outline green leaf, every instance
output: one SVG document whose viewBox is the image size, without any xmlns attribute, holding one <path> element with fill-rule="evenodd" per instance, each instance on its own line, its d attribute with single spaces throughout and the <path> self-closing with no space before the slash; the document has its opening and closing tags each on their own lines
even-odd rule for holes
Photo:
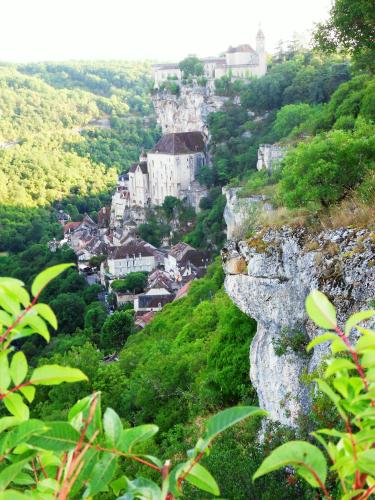
<svg viewBox="0 0 375 500">
<path fill-rule="evenodd" d="M 330 340 L 334 340 L 333 341 L 337 339 L 337 335 L 333 333 L 327 333 L 316 337 L 308 344 L 307 349 L 308 352 L 314 347 L 317 345 L 324 343 Z"/>
<path fill-rule="evenodd" d="M 119 441 L 121 437 L 121 435 L 123 428 L 120 417 L 117 414 L 113 409 L 108 407 L 104 414 L 103 421 L 103 425 L 106 438 L 109 446 L 115 447 Z"/>
<path fill-rule="evenodd" d="M 8 351 L 4 351 L 0 352 L 0 391 L 1 393 L 5 393 L 10 385 L 11 379 L 9 367 L 8 356 Z"/>
<path fill-rule="evenodd" d="M 21 472 L 22 473 L 18 473 L 17 477 L 12 481 L 14 484 L 24 486 L 29 486 L 35 484 L 35 479 L 31 477 L 31 475 Z"/>
<path fill-rule="evenodd" d="M 214 437 L 228 428 L 245 419 L 251 416 L 263 416 L 267 415 L 267 412 L 256 407 L 248 406 L 239 406 L 226 409 L 218 413 L 209 419 L 206 423 L 206 431 L 204 437 L 204 439 L 211 441 Z"/>
<path fill-rule="evenodd" d="M 28 420 L 29 416 L 29 409 L 24 403 L 21 396 L 15 393 L 8 393 L 6 397 L 2 400 L 10 413 L 19 419 L 23 421 Z"/>
<path fill-rule="evenodd" d="M 112 479 L 115 473 L 116 469 L 117 461 L 117 457 L 113 454 L 105 454 L 98 463 L 94 467 L 88 487 L 84 492 L 83 497 L 93 496 L 105 489 L 108 484 Z"/>
<path fill-rule="evenodd" d="M 220 495 L 220 491 L 218 486 L 215 480 L 212 476 L 207 469 L 197 462 L 185 478 L 185 480 L 200 489 L 216 496 Z"/>
<path fill-rule="evenodd" d="M 320 379 L 315 379 L 315 381 L 318 385 L 319 389 L 328 396 L 335 405 L 340 415 L 343 419 L 347 418 L 345 413 L 341 405 L 342 398 L 334 391 L 332 389 L 326 382 Z"/>
<path fill-rule="evenodd" d="M 29 325 L 34 332 L 40 334 L 48 343 L 50 339 L 50 335 L 46 324 L 44 320 L 40 317 L 37 314 L 32 308 L 25 316 L 19 324 L 21 327 Z"/>
<path fill-rule="evenodd" d="M 375 310 L 370 310 L 366 311 L 361 311 L 354 314 L 350 316 L 346 323 L 345 328 L 345 333 L 348 337 L 353 328 L 357 326 L 361 321 L 367 320 L 375 316 Z"/>
<path fill-rule="evenodd" d="M 375 449 L 371 449 L 362 452 L 358 454 L 358 459 L 357 464 L 361 472 L 375 476 Z"/>
<path fill-rule="evenodd" d="M 0 474 L 0 490 L 4 490 L 13 480 L 17 478 L 18 475 L 21 471 L 26 465 L 29 461 L 29 458 L 20 461 L 8 466 L 1 471 Z"/>
<path fill-rule="evenodd" d="M 24 286 L 24 282 L 18 279 L 10 277 L 0 277 L 0 285 L 11 286 L 17 286 L 22 287 Z"/>
<path fill-rule="evenodd" d="M 165 498 L 162 493 L 158 485 L 152 481 L 148 479 L 139 476 L 136 480 L 131 481 L 126 478 L 127 483 L 126 494 L 118 498 L 117 500 L 131 500 L 135 499 L 148 500 L 159 500 Z"/>
<path fill-rule="evenodd" d="M 22 286 L 12 283 L 14 284 L 0 282 L 0 287 L 2 287 L 9 294 L 15 299 L 16 299 L 25 307 L 27 307 L 30 303 L 30 298 L 29 294 L 26 289 Z"/>
<path fill-rule="evenodd" d="M 2 455 L 7 451 L 14 448 L 20 444 L 27 443 L 29 438 L 34 435 L 39 435 L 47 431 L 48 427 L 44 422 L 34 419 L 33 419 L 22 422 L 18 426 L 7 433 L 6 440 L 2 443 L 1 450 Z"/>
<path fill-rule="evenodd" d="M 40 303 L 33 305 L 33 309 L 41 316 L 56 330 L 58 326 L 57 319 L 55 314 L 49 305 L 41 303 Z"/>
<path fill-rule="evenodd" d="M 374 351 L 375 349 L 375 335 L 371 334 L 372 335 L 368 335 L 360 337 L 355 347 L 356 347 L 356 351 L 360 353 L 363 352 L 370 351 Z"/>
<path fill-rule="evenodd" d="M 320 487 L 319 483 L 314 476 L 313 471 L 320 480 L 322 484 L 325 484 L 327 473 L 327 466 L 325 458 L 319 448 L 306 442 L 300 441 L 291 441 L 275 449 L 263 462 L 253 476 L 254 480 L 268 473 L 279 469 L 288 465 L 293 466 L 298 474 L 304 478 L 312 487 Z"/>
<path fill-rule="evenodd" d="M 121 476 L 121 477 L 113 481 L 112 481 L 110 485 L 115 495 L 118 496 L 121 491 L 125 489 L 127 484 L 126 479 L 124 476 Z"/>
<path fill-rule="evenodd" d="M 132 449 L 134 446 L 151 438 L 157 433 L 159 429 L 156 425 L 150 424 L 145 424 L 130 429 L 126 429 L 122 431 L 120 440 L 118 446 L 120 450 L 126 453 L 131 453 Z"/>
<path fill-rule="evenodd" d="M 356 369 L 356 367 L 354 363 L 348 359 L 340 358 L 338 359 L 330 360 L 324 376 L 327 378 L 333 374 L 340 371 L 345 370 Z"/>
<path fill-rule="evenodd" d="M 4 325 L 7 327 L 11 326 L 13 323 L 13 317 L 9 314 L 4 311 L 5 310 L 0 310 L 0 325 Z"/>
<path fill-rule="evenodd" d="M 4 417 L 0 418 L 0 433 L 9 428 L 19 424 L 19 423 L 23 421 L 15 417 L 5 416 L 7 417 Z"/>
<path fill-rule="evenodd" d="M 31 497 L 29 495 L 25 495 L 19 491 L 8 489 L 8 490 L 0 492 L 0 500 L 30 500 Z"/>
<path fill-rule="evenodd" d="M 27 443 L 36 448 L 56 452 L 61 452 L 74 449 L 80 437 L 80 433 L 73 428 L 68 422 L 46 422 L 48 429 L 45 433 L 36 437 L 31 437 Z"/>
<path fill-rule="evenodd" d="M 340 337 L 337 337 L 336 340 L 333 341 L 331 345 L 331 351 L 334 355 L 335 354 L 340 352 L 349 351 L 349 348 Z"/>
<path fill-rule="evenodd" d="M 308 296 L 305 303 L 307 312 L 310 317 L 315 323 L 319 327 L 327 329 L 335 329 L 337 325 L 336 316 L 336 311 L 334 307 L 324 294 L 317 290 L 313 290 Z"/>
<path fill-rule="evenodd" d="M 81 370 L 74 368 L 67 367 L 58 365 L 44 365 L 34 370 L 30 379 L 34 385 L 57 385 L 64 382 L 70 382 L 87 381 L 88 379 Z"/>
<path fill-rule="evenodd" d="M 21 310 L 20 307 L 19 302 L 16 296 L 3 287 L 0 287 L 0 305 L 4 310 L 9 312 L 13 314 L 14 316 L 18 316 L 19 315 Z"/>
<path fill-rule="evenodd" d="M 61 264 L 48 268 L 40 273 L 34 280 L 31 288 L 31 292 L 34 297 L 38 295 L 45 287 L 48 283 L 58 276 L 64 271 L 68 268 L 73 266 L 76 264 L 70 263 L 66 264 Z"/>
<path fill-rule="evenodd" d="M 19 351 L 14 354 L 11 361 L 10 370 L 10 374 L 15 385 L 21 384 L 24 380 L 27 374 L 28 368 L 28 364 L 25 356 L 23 352 Z"/>
<path fill-rule="evenodd" d="M 370 368 L 375 367 L 375 351 L 369 351 L 364 354 L 361 360 L 361 363 L 362 367 L 366 368 Z"/>
<path fill-rule="evenodd" d="M 34 386 L 24 386 L 26 387 L 22 387 L 19 389 L 20 391 L 30 404 L 34 399 L 36 390 Z"/>
</svg>

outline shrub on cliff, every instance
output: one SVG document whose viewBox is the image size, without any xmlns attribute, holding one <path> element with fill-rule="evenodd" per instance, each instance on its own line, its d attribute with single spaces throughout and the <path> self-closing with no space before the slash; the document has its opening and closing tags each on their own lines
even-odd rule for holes
<svg viewBox="0 0 375 500">
<path fill-rule="evenodd" d="M 315 137 L 311 142 L 301 143 L 285 157 L 279 193 L 284 204 L 289 208 L 321 204 L 325 207 L 342 199 L 347 195 L 359 184 L 370 169 L 374 168 L 375 162 L 375 127 L 359 120 L 354 131 L 335 130 Z"/>
</svg>

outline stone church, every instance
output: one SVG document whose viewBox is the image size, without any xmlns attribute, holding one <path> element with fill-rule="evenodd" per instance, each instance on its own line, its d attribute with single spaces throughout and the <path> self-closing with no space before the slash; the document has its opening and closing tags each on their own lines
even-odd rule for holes
<svg viewBox="0 0 375 500">
<path fill-rule="evenodd" d="M 129 172 L 129 184 L 130 206 L 148 207 L 159 206 L 164 202 L 166 196 L 172 196 L 187 201 L 190 205 L 197 207 L 201 198 L 207 194 L 205 189 L 196 181 L 199 170 L 206 162 L 206 148 L 203 133 L 196 131 L 186 132 L 165 134 L 148 154 L 142 154 L 138 163 L 133 164 Z"/>
<path fill-rule="evenodd" d="M 201 59 L 204 67 L 204 75 L 208 80 L 212 80 L 220 78 L 224 76 L 229 76 L 233 79 L 245 79 L 254 76 L 260 77 L 266 74 L 267 68 L 267 59 L 265 47 L 265 35 L 260 29 L 256 36 L 256 40 L 255 51 L 249 44 L 243 44 L 236 47 L 229 47 L 223 57 L 212 57 Z M 160 84 L 169 79 L 182 80 L 183 76 L 178 64 L 157 64 L 153 66 L 155 88 L 159 88 Z"/>
</svg>

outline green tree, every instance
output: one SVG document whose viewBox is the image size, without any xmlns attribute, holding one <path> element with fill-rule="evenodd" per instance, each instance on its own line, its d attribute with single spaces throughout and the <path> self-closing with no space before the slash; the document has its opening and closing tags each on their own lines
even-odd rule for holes
<svg viewBox="0 0 375 500">
<path fill-rule="evenodd" d="M 90 329 L 95 332 L 100 332 L 106 320 L 107 316 L 107 311 L 104 305 L 100 302 L 92 302 L 86 310 L 84 316 L 84 329 Z"/>
<path fill-rule="evenodd" d="M 320 203 L 325 207 L 340 200 L 358 185 L 368 170 L 374 167 L 375 161 L 375 145 L 374 126 L 359 123 L 357 129 L 353 131 L 336 130 L 316 137 L 310 142 L 300 144 L 285 157 L 279 191 L 282 201 L 290 208 Z"/>
<path fill-rule="evenodd" d="M 98 300 L 98 296 L 102 289 L 102 287 L 98 284 L 92 284 L 94 285 L 87 286 L 83 291 L 83 298 L 86 304 L 88 305 Z"/>
<path fill-rule="evenodd" d="M 116 280 L 112 282 L 111 286 L 114 291 L 120 292 L 124 292 L 141 293 L 147 285 L 147 280 L 148 272 L 132 272 L 127 275 L 124 279 Z"/>
<path fill-rule="evenodd" d="M 338 49 L 344 49 L 358 57 L 365 56 L 368 63 L 374 70 L 375 40 L 375 12 L 373 0 L 335 0 L 330 12 L 330 16 L 327 22 L 319 24 L 315 33 L 315 40 L 318 47 L 328 52 L 332 52 Z"/>
<path fill-rule="evenodd" d="M 68 292 L 70 293 L 63 293 L 59 295 L 51 301 L 51 307 L 55 312 L 59 322 L 59 332 L 73 334 L 77 328 L 82 328 L 84 321 L 83 321 L 86 305 L 82 297 L 78 294 Z"/>
<path fill-rule="evenodd" d="M 284 106 L 277 112 L 276 119 L 273 126 L 273 130 L 275 133 L 278 139 L 288 136 L 293 130 L 304 122 L 309 119 L 313 112 L 313 108 L 307 104 L 302 103 L 300 104 L 292 104 Z"/>
<path fill-rule="evenodd" d="M 120 349 L 124 345 L 126 340 L 133 331 L 134 325 L 133 313 L 130 311 L 121 312 L 116 312 L 108 317 L 103 325 L 101 333 L 101 348 L 106 352 Z"/>
<path fill-rule="evenodd" d="M 186 78 L 197 76 L 202 76 L 204 73 L 204 68 L 203 64 L 197 57 L 193 56 L 189 56 L 183 60 L 179 63 L 179 67 L 183 74 L 183 77 Z"/>
<path fill-rule="evenodd" d="M 173 196 L 166 196 L 163 202 L 162 207 L 168 219 L 170 219 L 173 217 L 175 208 L 176 209 L 182 209 L 182 204 L 181 200 L 178 199 Z"/>
</svg>

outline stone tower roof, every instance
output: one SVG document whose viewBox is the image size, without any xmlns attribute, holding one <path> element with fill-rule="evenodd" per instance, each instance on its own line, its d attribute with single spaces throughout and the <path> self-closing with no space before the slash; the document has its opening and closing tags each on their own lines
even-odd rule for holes
<svg viewBox="0 0 375 500">
<path fill-rule="evenodd" d="M 154 147 L 151 153 L 169 154 L 171 155 L 188 154 L 200 152 L 204 152 L 205 146 L 203 135 L 201 132 L 195 131 L 197 132 L 191 132 L 175 133 L 165 134 Z"/>
</svg>

